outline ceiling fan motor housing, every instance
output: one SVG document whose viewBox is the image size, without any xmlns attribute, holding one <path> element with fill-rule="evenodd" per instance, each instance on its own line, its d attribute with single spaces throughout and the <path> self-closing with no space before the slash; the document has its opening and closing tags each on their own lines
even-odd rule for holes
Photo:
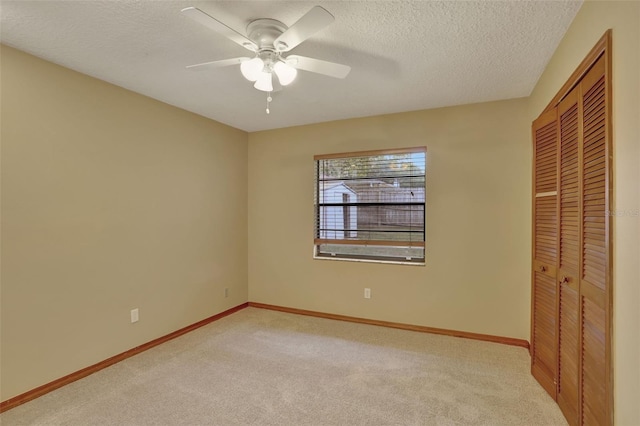
<svg viewBox="0 0 640 426">
<path fill-rule="evenodd" d="M 289 28 L 286 25 L 279 21 L 272 19 L 257 19 L 248 24 L 247 29 L 248 38 L 258 46 L 258 51 L 266 50 L 277 51 L 287 47 L 285 43 L 281 42 L 283 46 L 274 46 L 274 43 L 277 38 Z"/>
</svg>

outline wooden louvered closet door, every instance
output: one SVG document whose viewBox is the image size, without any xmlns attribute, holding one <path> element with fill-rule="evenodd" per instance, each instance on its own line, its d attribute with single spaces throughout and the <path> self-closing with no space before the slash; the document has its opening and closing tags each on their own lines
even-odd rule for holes
<svg viewBox="0 0 640 426">
<path fill-rule="evenodd" d="M 606 122 L 605 59 L 601 57 L 581 81 L 558 106 L 560 140 L 559 171 L 559 253 L 558 260 L 559 306 L 559 357 L 557 387 L 558 404 L 571 424 L 603 425 L 612 424 L 610 401 L 610 338 L 609 293 L 608 203 L 609 167 L 608 138 Z"/>
<path fill-rule="evenodd" d="M 612 422 L 609 391 L 610 383 L 610 343 L 611 333 L 610 314 L 609 237 L 609 222 L 607 213 L 609 209 L 610 157 L 608 141 L 607 113 L 607 100 L 605 72 L 605 59 L 601 57 L 583 79 L 580 86 L 583 143 L 581 153 L 582 172 L 581 177 L 581 200 L 580 283 L 580 315 L 581 345 L 580 349 L 581 369 L 580 381 L 581 391 L 580 423 L 590 425 L 604 425 Z"/>
<path fill-rule="evenodd" d="M 557 343 L 557 314 L 556 309 L 557 301 L 556 278 L 557 244 L 557 153 L 558 142 L 556 109 L 544 114 L 533 123 L 534 159 L 533 237 L 532 288 L 532 315 L 531 340 L 532 374 L 555 400 L 556 395 Z"/>
<path fill-rule="evenodd" d="M 544 113 L 533 123 L 534 171 L 532 306 L 532 334 L 531 339 L 532 373 L 550 395 L 556 399 L 570 425 L 613 425 L 611 341 L 612 296 L 610 222 L 609 217 L 611 186 L 610 85 L 608 63 L 610 57 L 603 48 L 582 77 L 558 104 Z M 600 43 L 611 43 L 608 32 Z M 557 146 L 554 157 L 551 146 Z"/>
<path fill-rule="evenodd" d="M 580 225 L 579 160 L 579 145 L 578 88 L 575 88 L 558 106 L 560 145 L 558 161 L 559 181 L 558 212 L 559 212 L 558 267 L 557 276 L 559 280 L 558 333 L 559 337 L 558 350 L 559 361 L 558 366 L 557 391 L 558 404 L 569 421 L 575 424 L 578 414 L 579 385 L 578 381 L 579 359 L 579 282 L 578 278 L 579 264 Z"/>
</svg>

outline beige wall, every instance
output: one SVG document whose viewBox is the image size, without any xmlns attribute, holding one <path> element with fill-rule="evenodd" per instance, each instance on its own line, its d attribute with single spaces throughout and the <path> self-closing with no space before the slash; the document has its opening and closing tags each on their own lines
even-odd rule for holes
<svg viewBox="0 0 640 426">
<path fill-rule="evenodd" d="M 4 400 L 207 317 L 247 301 L 247 133 L 226 126 L 2 46 L 2 76 L 2 230 L 1 399 Z M 129 320 L 129 310 L 136 307 L 140 308 L 140 321 L 132 325 Z M 224 287 L 231 289 L 229 298 L 224 299 Z"/>
<path fill-rule="evenodd" d="M 640 209 L 640 2 L 594 2 L 588 1 L 582 7 L 539 81 L 530 98 L 530 121 L 537 116 L 607 29 L 613 29 L 613 85 L 614 199 L 614 209 L 624 215 L 614 217 L 613 245 L 614 249 L 614 385 L 616 423 L 622 425 L 640 425 L 640 320 L 640 219 L 636 214 Z"/>
<path fill-rule="evenodd" d="M 526 100 L 522 99 L 348 120 L 254 133 L 249 134 L 249 297 L 251 301 L 353 316 L 525 339 L 529 338 L 530 286 L 530 142 Z M 427 265 L 423 267 L 324 260 L 313 260 L 313 209 L 314 154 L 417 146 L 427 145 Z M 363 299 L 363 287 L 372 288 L 372 299 Z"/>
</svg>

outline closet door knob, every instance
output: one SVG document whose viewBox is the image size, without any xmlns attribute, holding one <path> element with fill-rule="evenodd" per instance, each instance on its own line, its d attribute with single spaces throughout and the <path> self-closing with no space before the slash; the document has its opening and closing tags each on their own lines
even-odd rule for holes
<svg viewBox="0 0 640 426">
<path fill-rule="evenodd" d="M 546 272 L 547 268 L 544 266 L 540 266 L 540 268 L 539 268 L 541 272 Z"/>
<path fill-rule="evenodd" d="M 565 276 L 563 276 L 561 281 L 559 282 L 562 283 L 567 283 L 569 282 L 569 278 Z"/>
</svg>

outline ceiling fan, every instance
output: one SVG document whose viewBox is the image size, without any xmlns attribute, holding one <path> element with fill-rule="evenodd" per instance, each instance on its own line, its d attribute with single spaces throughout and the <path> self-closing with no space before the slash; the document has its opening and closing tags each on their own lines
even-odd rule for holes
<svg viewBox="0 0 640 426">
<path fill-rule="evenodd" d="M 351 70 L 349 66 L 302 56 L 285 54 L 313 35 L 333 22 L 334 16 L 320 6 L 315 6 L 290 27 L 275 19 L 258 19 L 249 23 L 246 29 L 246 36 L 238 32 L 199 9 L 194 7 L 184 8 L 182 13 L 197 22 L 221 34 L 253 53 L 253 57 L 240 57 L 203 63 L 187 66 L 188 69 L 210 69 L 239 64 L 243 76 L 248 80 L 253 82 L 256 89 L 267 92 L 273 91 L 294 81 L 297 75 L 297 70 L 303 70 L 341 79 L 346 77 Z M 272 78 L 274 73 L 278 79 Z"/>
</svg>

